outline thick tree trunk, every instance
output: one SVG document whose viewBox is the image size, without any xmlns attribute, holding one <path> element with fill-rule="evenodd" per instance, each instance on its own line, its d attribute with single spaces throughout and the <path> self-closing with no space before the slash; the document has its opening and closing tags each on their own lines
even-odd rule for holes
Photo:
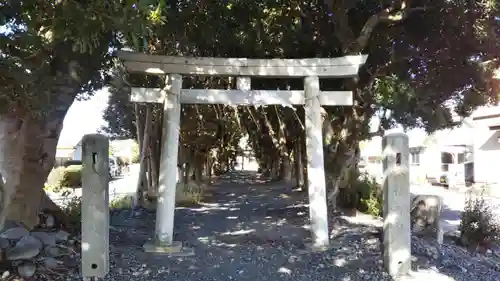
<svg viewBox="0 0 500 281">
<path fill-rule="evenodd" d="M 3 224 L 7 219 L 13 196 L 16 192 L 21 182 L 25 136 L 24 130 L 25 125 L 22 119 L 18 118 L 13 118 L 2 116 L 0 119 L 0 173 L 1 177 L 0 202 L 0 229 L 3 229 Z"/>
<path fill-rule="evenodd" d="M 22 119 L 18 118 L 0 117 L 1 126 L 0 131 L 1 136 L 0 147 L 9 150 L 6 156 L 5 152 L 0 158 L 10 157 L 11 161 L 17 165 L 14 169 L 4 162 L 0 163 L 2 174 L 6 173 L 10 179 L 6 186 L 6 190 L 12 193 L 6 198 L 10 198 L 10 202 L 4 202 L 3 214 L 0 215 L 0 220 L 6 219 L 12 221 L 20 222 L 28 228 L 33 228 L 38 222 L 38 214 L 41 209 L 49 209 L 60 212 L 60 208 L 50 200 L 43 190 L 44 183 L 54 164 L 57 143 L 61 132 L 64 116 L 58 113 L 57 117 L 53 116 L 53 119 L 38 120 L 27 117 Z"/>
</svg>

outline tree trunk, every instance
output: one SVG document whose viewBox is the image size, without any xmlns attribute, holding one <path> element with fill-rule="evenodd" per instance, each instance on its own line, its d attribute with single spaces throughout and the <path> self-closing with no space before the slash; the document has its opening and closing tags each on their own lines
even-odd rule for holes
<svg viewBox="0 0 500 281">
<path fill-rule="evenodd" d="M 140 159 L 140 168 L 138 177 L 138 181 L 136 191 L 136 200 L 135 205 L 138 206 L 143 205 L 145 197 L 144 199 L 145 194 L 149 189 L 146 178 L 148 148 L 149 148 L 150 143 L 149 139 L 152 120 L 152 106 L 147 104 L 146 118 L 144 126 L 138 126 L 143 128 L 143 138 L 141 142 L 142 148 L 141 146 Z"/>
<path fill-rule="evenodd" d="M 197 185 L 200 186 L 203 182 L 203 178 L 204 162 L 205 164 L 204 158 L 200 155 L 199 154 L 196 158 L 195 167 L 195 180 Z"/>
<path fill-rule="evenodd" d="M 302 150 L 302 146 L 299 138 L 295 144 L 294 147 L 294 160 L 295 168 L 296 184 L 298 189 L 300 189 L 304 188 L 304 173 Z"/>
<path fill-rule="evenodd" d="M 137 137 L 137 141 L 139 148 L 142 148 L 142 144 L 144 131 L 144 125 L 145 123 L 143 114 L 141 112 L 141 106 L 139 103 L 135 103 L 134 106 L 135 122 Z"/>
<path fill-rule="evenodd" d="M 156 196 L 158 193 L 158 183 L 159 177 L 158 173 L 157 164 L 155 160 L 155 158 L 152 152 L 153 149 L 150 146 L 149 152 L 149 156 L 148 161 L 149 159 L 149 165 L 150 169 L 149 170 L 151 183 L 151 188 L 152 194 Z"/>
<path fill-rule="evenodd" d="M 273 158 L 271 162 L 271 179 L 274 180 L 279 180 L 280 178 L 280 168 L 281 166 L 279 158 Z"/>
<path fill-rule="evenodd" d="M 292 167 L 290 157 L 290 155 L 288 154 L 283 157 L 282 156 L 281 165 L 281 179 L 286 183 L 291 183 L 292 181 Z"/>
<path fill-rule="evenodd" d="M 0 200 L 0 229 L 3 229 L 4 222 L 7 220 L 12 199 L 18 188 L 21 182 L 25 136 L 24 130 L 25 125 L 22 119 L 2 116 L 0 119 L 0 171 L 1 179 Z"/>
<path fill-rule="evenodd" d="M 0 150 L 8 150 L 0 153 L 0 170 L 6 179 L 6 199 L 11 199 L 6 201 L 0 211 L 0 221 L 9 220 L 21 223 L 30 229 L 37 225 L 39 209 L 50 209 L 56 211 L 60 211 L 59 207 L 50 200 L 43 190 L 45 181 L 54 164 L 57 144 L 62 128 L 63 121 L 66 110 L 61 114 L 56 114 L 49 119 L 39 120 L 27 117 L 21 118 L 0 117 Z"/>
</svg>

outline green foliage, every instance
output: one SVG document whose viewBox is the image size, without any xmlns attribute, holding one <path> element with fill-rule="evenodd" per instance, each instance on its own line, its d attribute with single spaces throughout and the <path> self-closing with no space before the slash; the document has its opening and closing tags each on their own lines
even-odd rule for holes
<svg viewBox="0 0 500 281">
<path fill-rule="evenodd" d="M 134 142 L 132 149 L 132 157 L 131 162 L 134 163 L 139 163 L 140 159 L 140 150 L 139 146 L 137 142 Z"/>
<path fill-rule="evenodd" d="M 110 208 L 113 209 L 127 209 L 132 207 L 133 205 L 133 200 L 132 196 L 126 196 L 122 197 L 113 199 L 110 203 Z"/>
<path fill-rule="evenodd" d="M 58 193 L 62 191 L 63 186 L 61 185 L 66 169 L 65 167 L 59 167 L 52 169 L 47 178 L 47 180 L 45 184 L 45 190 Z"/>
<path fill-rule="evenodd" d="M 0 24 L 3 28 L 0 43 L 0 52 L 2 56 L 0 63 L 0 114 L 10 113 L 23 114 L 28 113 L 36 118 L 53 114 L 64 115 L 77 94 L 92 94 L 94 90 L 101 88 L 107 75 L 106 70 L 112 65 L 112 58 L 109 53 L 109 47 L 121 47 L 120 37 L 139 32 L 143 34 L 145 30 L 161 23 L 158 16 L 148 17 L 156 7 L 141 5 L 137 7 L 123 1 L 87 1 L 83 3 L 79 1 L 44 1 L 29 0 L 25 1 L 3 1 L 0 5 Z"/>
<path fill-rule="evenodd" d="M 68 221 L 69 225 L 71 225 L 75 233 L 80 233 L 81 229 L 82 202 L 81 197 L 69 197 L 65 202 L 62 208 L 63 213 L 67 216 Z"/>
<path fill-rule="evenodd" d="M 461 244 L 471 250 L 478 250 L 478 248 L 490 248 L 500 241 L 500 227 L 492 211 L 490 206 L 487 205 L 483 197 L 482 196 L 474 198 L 471 197 L 466 200 L 466 205 L 461 217 L 461 220 L 459 228 L 460 234 L 460 240 Z"/>
<path fill-rule="evenodd" d="M 81 179 L 82 165 L 72 165 L 67 167 L 58 167 L 54 169 L 50 172 L 45 185 L 45 190 L 55 192 L 61 192 L 65 188 L 72 188 L 81 187 Z"/>
<path fill-rule="evenodd" d="M 60 182 L 60 185 L 64 187 L 81 187 L 82 183 L 82 165 L 72 165 L 67 167 L 63 173 L 62 178 Z"/>
<path fill-rule="evenodd" d="M 354 90 L 356 112 L 349 107 L 325 107 L 334 132 L 325 137 L 326 152 L 334 151 L 341 155 L 352 148 L 351 144 L 368 137 L 370 120 L 373 115 L 382 116 L 381 129 L 391 128 L 399 123 L 406 127 L 423 127 L 429 132 L 454 125 L 451 118 L 453 110 L 460 115 L 467 115 L 477 106 L 490 102 L 494 93 L 490 85 L 491 69 L 497 68 L 499 44 L 496 34 L 499 23 L 495 18 L 498 14 L 498 5 L 486 5 L 486 1 L 467 2 L 461 1 L 429 0 L 407 3 L 402 7 L 397 2 L 343 1 L 330 1 L 326 4 L 316 2 L 268 1 L 223 1 L 211 3 L 182 0 L 173 5 L 151 5 L 160 10 L 167 23 L 131 37 L 126 35 L 123 40 L 136 51 L 167 55 L 261 58 L 335 57 L 363 53 L 369 57 L 355 82 L 348 79 L 322 79 L 321 86 L 324 90 Z M 250 142 L 258 158 L 265 158 L 289 152 L 304 123 L 302 109 L 273 106 L 258 108 L 240 108 L 236 114 L 230 107 L 184 105 L 182 112 L 182 141 L 186 146 L 202 143 L 222 154 L 234 154 L 233 141 L 240 137 L 234 132 L 243 128 L 250 136 Z M 127 99 L 131 86 L 163 87 L 163 83 L 149 77 L 130 75 L 123 79 L 121 73 L 115 80 L 126 80 L 111 86 L 110 105 L 104 115 L 111 136 L 136 137 L 134 109 Z M 187 88 L 212 88 L 221 89 L 234 88 L 234 82 L 226 77 L 186 77 L 183 85 Z M 302 89 L 302 79 L 268 79 L 252 78 L 252 89 Z M 338 170 L 338 162 L 328 166 L 330 171 Z M 378 12 L 380 21 L 371 21 Z M 392 11 L 388 21 L 384 11 Z M 329 159 L 343 159 L 330 154 Z M 181 26 L 175 22 L 187 22 Z"/>
<path fill-rule="evenodd" d="M 375 216 L 381 216 L 383 208 L 383 194 L 381 185 L 377 183 L 375 179 L 366 174 L 363 174 L 351 183 L 351 186 L 340 190 L 340 194 L 338 198 L 338 203 L 341 207 L 357 209 L 362 212 Z"/>
</svg>

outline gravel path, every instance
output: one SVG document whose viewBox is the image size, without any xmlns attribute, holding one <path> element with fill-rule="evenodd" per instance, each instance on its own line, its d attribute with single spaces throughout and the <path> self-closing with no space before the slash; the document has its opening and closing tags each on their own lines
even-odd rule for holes
<svg viewBox="0 0 500 281">
<path fill-rule="evenodd" d="M 370 223 L 362 223 L 339 217 L 333 218 L 330 223 L 334 237 L 332 249 L 321 253 L 310 253 L 304 245 L 310 236 L 307 230 L 308 212 L 305 204 L 306 194 L 294 192 L 282 185 L 267 183 L 251 173 L 238 172 L 223 178 L 215 186 L 213 195 L 204 205 L 187 208 L 176 208 L 175 240 L 182 241 L 195 250 L 196 256 L 180 258 L 142 252 L 142 245 L 153 235 L 155 213 L 142 210 L 113 210 L 111 221 L 111 267 L 109 275 L 103 280 L 132 280 L 137 281 L 174 280 L 206 281 L 225 280 L 295 280 L 370 280 L 377 281 L 390 280 L 383 270 L 380 251 L 380 232 L 379 221 L 374 220 Z M 415 237 L 412 242 L 413 264 L 420 277 L 410 280 L 500 280 L 500 273 L 496 266 L 500 261 L 493 253 L 490 257 L 474 257 L 457 247 L 449 245 L 438 246 L 433 243 Z"/>
</svg>

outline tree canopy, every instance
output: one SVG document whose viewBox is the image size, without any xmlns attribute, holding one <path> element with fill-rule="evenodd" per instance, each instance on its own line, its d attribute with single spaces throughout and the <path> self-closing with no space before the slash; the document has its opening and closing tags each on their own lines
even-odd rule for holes
<svg viewBox="0 0 500 281">
<path fill-rule="evenodd" d="M 498 49 L 498 3 L 494 1 L 361 1 L 328 0 L 323 2 L 271 1 L 185 1 L 167 2 L 159 12 L 167 22 L 128 39 L 134 43 L 138 36 L 147 41 L 147 50 L 142 44 L 140 50 L 155 54 L 228 57 L 271 58 L 335 57 L 350 54 L 365 53 L 370 56 L 354 86 L 356 90 L 356 109 L 370 118 L 377 111 L 384 120 L 380 123 L 387 127 L 399 123 L 409 127 L 425 127 L 429 132 L 451 124 L 450 101 L 459 115 L 469 115 L 474 107 L 492 101 L 496 91 L 490 87 L 490 78 L 497 65 Z M 253 79 L 253 88 L 301 87 L 301 82 L 288 80 Z M 328 88 L 353 88 L 352 82 L 324 81 L 322 86 Z M 350 109 L 332 109 L 333 116 L 345 116 Z"/>
<path fill-rule="evenodd" d="M 123 40 L 134 50 L 152 54 L 215 57 L 278 58 L 335 57 L 353 54 L 368 54 L 367 61 L 355 79 L 321 79 L 322 90 L 353 90 L 355 102 L 354 107 L 324 107 L 326 120 L 324 128 L 325 162 L 328 180 L 336 186 L 339 178 L 347 179 L 341 185 L 347 183 L 352 165 L 347 165 L 357 152 L 359 141 L 370 137 L 369 127 L 370 119 L 376 115 L 381 119 L 379 133 L 398 124 L 408 128 L 420 127 L 430 132 L 454 125 L 452 114 L 467 116 L 478 106 L 495 101 L 497 96 L 491 80 L 493 72 L 498 66 L 499 35 L 498 2 L 489 0 L 475 1 L 432 1 L 428 0 L 368 1 L 327 0 L 323 1 L 204 1 L 166 1 L 156 9 L 165 22 Z M 301 107 L 289 108 L 280 107 L 224 109 L 217 105 L 203 109 L 203 123 L 211 123 L 214 117 L 217 124 L 241 124 L 250 137 L 249 141 L 261 161 L 267 168 L 276 170 L 287 161 L 296 143 L 303 143 L 299 136 L 303 133 L 304 112 Z M 110 105 L 104 116 L 109 123 L 108 132 L 117 135 L 137 136 L 133 106 L 121 104 L 130 86 L 162 87 L 162 84 L 140 75 L 129 75 L 125 84 L 113 85 L 111 102 L 121 100 L 117 105 Z M 221 131 L 209 126 L 200 126 L 196 107 L 185 105 L 183 111 L 183 143 L 198 143 L 206 128 L 211 131 L 210 136 L 217 139 Z M 184 88 L 234 88 L 234 78 L 222 77 L 186 77 Z M 278 79 L 252 78 L 252 89 L 303 89 L 302 79 Z M 214 143 L 224 143 L 224 147 L 231 147 L 226 140 L 219 140 Z M 221 118 L 220 112 L 225 112 L 226 118 Z M 269 158 L 283 159 L 277 162 Z"/>
</svg>

